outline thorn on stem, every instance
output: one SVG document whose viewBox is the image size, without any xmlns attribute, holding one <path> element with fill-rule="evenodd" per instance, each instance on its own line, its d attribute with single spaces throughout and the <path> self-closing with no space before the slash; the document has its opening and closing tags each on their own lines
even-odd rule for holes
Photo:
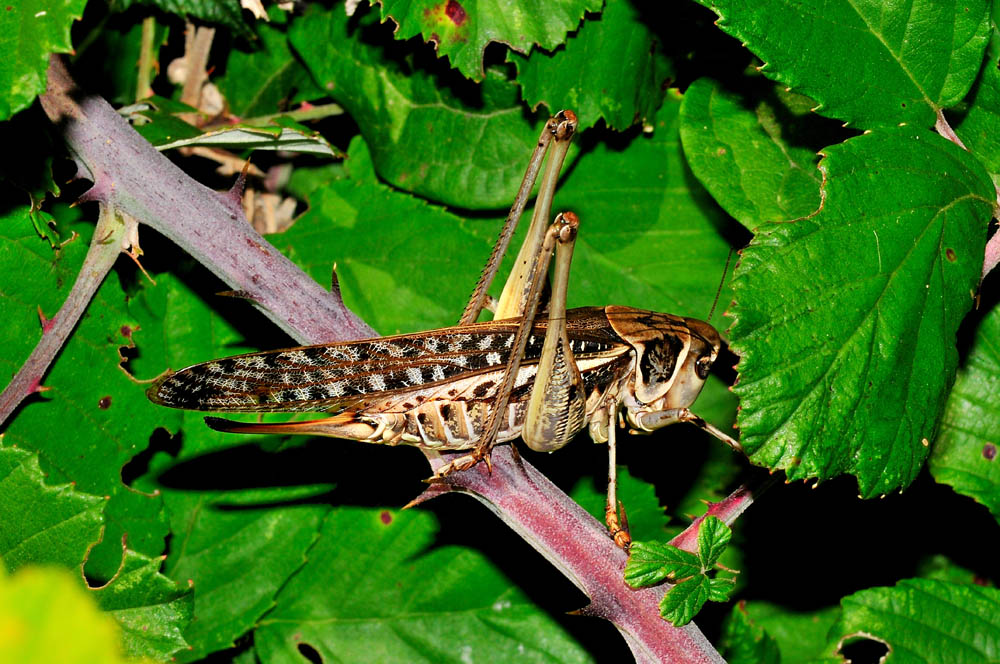
<svg viewBox="0 0 1000 664">
<path fill-rule="evenodd" d="M 37 307 L 37 312 L 42 330 L 43 335 L 47 333 L 54 327 L 55 321 L 55 317 L 50 319 L 45 316 L 42 309 L 39 304 Z"/>
<path fill-rule="evenodd" d="M 52 388 L 41 384 L 41 378 L 37 378 L 32 381 L 28 388 L 26 395 L 30 395 L 36 393 L 41 393 L 46 392 L 51 390 Z"/>
<path fill-rule="evenodd" d="M 335 261 L 332 268 L 331 281 L 331 293 L 338 298 L 342 298 L 338 275 L 337 274 L 337 265 Z"/>
</svg>

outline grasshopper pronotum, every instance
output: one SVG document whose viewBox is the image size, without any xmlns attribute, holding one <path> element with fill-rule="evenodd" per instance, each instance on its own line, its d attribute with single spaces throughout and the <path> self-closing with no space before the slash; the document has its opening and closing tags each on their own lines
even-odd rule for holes
<svg viewBox="0 0 1000 664">
<path fill-rule="evenodd" d="M 158 404 L 185 409 L 234 412 L 297 411 L 330 412 L 334 415 L 316 421 L 260 424 L 205 418 L 210 427 L 229 432 L 323 435 L 376 443 L 413 445 L 430 450 L 471 450 L 437 470 L 438 477 L 486 461 L 494 444 L 520 437 L 535 451 L 556 451 L 587 425 L 594 441 L 609 443 L 609 476 L 606 522 L 618 546 L 628 546 L 627 526 L 619 522 L 616 494 L 616 430 L 620 412 L 634 431 L 648 432 L 676 422 L 691 422 L 738 449 L 739 443 L 688 410 L 700 392 L 720 348 L 721 338 L 712 326 L 700 320 L 618 306 L 564 309 L 571 257 L 579 220 L 571 213 L 560 214 L 551 225 L 548 221 L 555 184 L 576 126 L 575 114 L 565 110 L 551 119 L 544 128 L 509 216 L 458 325 L 426 332 L 247 354 L 198 364 L 160 378 L 148 390 L 149 398 Z M 551 149 L 528 233 L 490 322 L 475 322 L 547 152 Z M 552 255 L 556 260 L 548 309 L 535 318 Z"/>
</svg>

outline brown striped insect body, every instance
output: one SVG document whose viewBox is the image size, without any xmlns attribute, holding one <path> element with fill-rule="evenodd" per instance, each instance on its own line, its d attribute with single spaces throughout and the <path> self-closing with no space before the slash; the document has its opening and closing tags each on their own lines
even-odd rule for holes
<svg viewBox="0 0 1000 664">
<path fill-rule="evenodd" d="M 535 451 L 557 450 L 588 425 L 592 439 L 609 444 L 609 477 L 606 519 L 614 539 L 623 547 L 628 545 L 627 527 L 619 523 L 616 489 L 616 427 L 620 412 L 635 432 L 648 432 L 676 422 L 691 422 L 738 449 L 738 443 L 688 410 L 700 392 L 722 343 L 713 326 L 695 319 L 619 306 L 565 309 L 569 269 L 580 219 L 567 211 L 548 224 L 553 192 L 577 121 L 568 110 L 553 117 L 543 130 L 510 214 L 458 325 L 426 332 L 241 355 L 198 364 L 161 378 L 147 391 L 150 399 L 165 406 L 206 411 L 249 412 L 329 412 L 332 416 L 307 422 L 245 423 L 206 417 L 211 427 L 230 432 L 312 434 L 394 445 L 404 443 L 435 451 L 472 450 L 435 470 L 438 477 L 488 460 L 492 445 L 520 437 Z M 551 144 L 551 149 L 539 190 L 531 225 L 495 309 L 497 321 L 477 322 L 493 278 Z M 550 262 L 554 265 L 551 295 L 546 311 L 537 313 Z"/>
<path fill-rule="evenodd" d="M 480 439 L 509 358 L 518 320 L 489 322 L 367 340 L 254 353 L 197 364 L 159 379 L 148 391 L 150 399 L 163 406 L 204 411 L 237 412 L 330 412 L 337 416 L 313 421 L 273 424 L 244 424 L 211 418 L 212 427 L 235 432 L 312 434 L 348 438 L 374 443 L 407 444 L 434 450 L 470 450 Z M 720 338 L 709 324 L 693 319 L 617 306 L 570 309 L 566 319 L 570 348 L 583 381 L 586 398 L 585 416 L 569 437 L 589 423 L 601 420 L 593 416 L 610 403 L 623 405 L 630 426 L 647 432 L 678 420 L 667 421 L 694 402 L 718 353 Z M 499 443 L 520 436 L 547 327 L 544 319 L 534 327 L 528 341 L 497 437 Z M 598 441 L 607 441 L 606 430 L 591 429 Z M 556 447 L 528 443 L 537 451 L 553 451 Z"/>
</svg>

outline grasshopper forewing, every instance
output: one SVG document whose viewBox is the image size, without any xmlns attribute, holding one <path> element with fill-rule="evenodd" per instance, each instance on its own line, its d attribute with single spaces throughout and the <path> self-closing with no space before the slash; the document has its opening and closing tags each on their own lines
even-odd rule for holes
<svg viewBox="0 0 1000 664">
<path fill-rule="evenodd" d="M 408 444 L 439 451 L 470 450 L 437 471 L 437 477 L 487 460 L 492 445 L 520 437 L 535 451 L 556 451 L 587 425 L 595 442 L 609 442 L 609 479 L 606 521 L 617 544 L 628 547 L 627 527 L 619 522 L 615 472 L 616 421 L 621 413 L 633 432 L 648 432 L 676 422 L 691 422 L 738 449 L 739 443 L 688 410 L 700 392 L 722 343 L 714 327 L 700 320 L 618 306 L 580 308 L 567 311 L 565 305 L 572 250 L 579 223 L 575 215 L 565 212 L 548 224 L 553 192 L 577 119 L 565 110 L 546 123 L 513 207 L 459 324 L 431 331 L 349 342 L 253 353 L 198 364 L 160 378 L 148 390 L 149 399 L 165 406 L 195 410 L 234 412 L 328 412 L 331 416 L 313 421 L 265 424 L 205 418 L 210 427 L 229 432 L 321 435 L 394 445 Z M 494 321 L 475 322 L 547 152 L 548 158 L 528 233 L 496 308 Z M 547 311 L 538 314 L 540 296 L 554 255 L 553 285 Z"/>
</svg>

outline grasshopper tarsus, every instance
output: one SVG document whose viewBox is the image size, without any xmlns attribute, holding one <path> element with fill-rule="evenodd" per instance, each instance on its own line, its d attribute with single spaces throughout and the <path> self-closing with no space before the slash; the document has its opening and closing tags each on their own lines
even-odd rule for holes
<svg viewBox="0 0 1000 664">
<path fill-rule="evenodd" d="M 632 543 L 624 504 L 619 500 L 616 506 L 610 504 L 606 505 L 605 519 L 608 529 L 609 535 L 618 547 L 628 553 Z"/>
</svg>

